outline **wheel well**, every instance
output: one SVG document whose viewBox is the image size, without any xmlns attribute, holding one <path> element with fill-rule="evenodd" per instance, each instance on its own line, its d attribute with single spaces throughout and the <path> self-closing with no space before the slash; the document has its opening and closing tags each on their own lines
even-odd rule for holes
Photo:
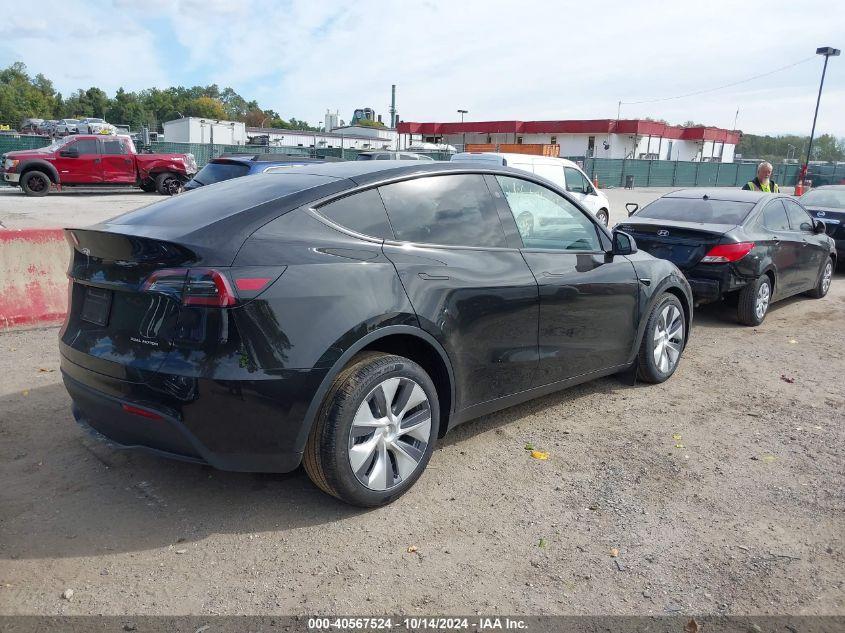
<svg viewBox="0 0 845 633">
<path fill-rule="evenodd" d="M 684 312 L 686 331 L 689 332 L 690 320 L 691 315 L 690 308 L 687 298 L 681 289 L 675 286 L 666 288 L 666 292 L 670 293 L 677 297 L 682 306 Z"/>
<path fill-rule="evenodd" d="M 20 174 L 21 179 L 27 173 L 33 171 L 40 171 L 46 175 L 53 184 L 57 182 L 51 170 L 42 165 L 34 164 L 25 166 L 21 171 Z"/>
<path fill-rule="evenodd" d="M 407 334 L 393 334 L 372 342 L 360 351 L 378 351 L 406 357 L 420 365 L 428 374 L 431 378 L 437 391 L 440 410 L 440 423 L 439 436 L 443 437 L 447 431 L 452 403 L 451 398 L 452 390 L 448 370 L 440 354 L 431 344 L 417 337 Z"/>
<path fill-rule="evenodd" d="M 770 269 L 764 272 L 769 277 L 771 285 L 771 294 L 774 295 L 775 289 L 776 280 L 775 275 L 773 270 Z"/>
</svg>

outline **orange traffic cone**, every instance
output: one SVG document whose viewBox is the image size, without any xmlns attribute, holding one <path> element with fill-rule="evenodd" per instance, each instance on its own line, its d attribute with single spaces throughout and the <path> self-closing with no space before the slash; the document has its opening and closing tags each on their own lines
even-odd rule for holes
<svg viewBox="0 0 845 633">
<path fill-rule="evenodd" d="M 593 185 L 597 190 L 599 187 L 599 182 L 597 176 L 594 175 L 593 180 Z"/>
<path fill-rule="evenodd" d="M 794 196 L 800 196 L 804 194 L 803 181 L 799 179 L 796 183 L 794 190 Z"/>
</svg>

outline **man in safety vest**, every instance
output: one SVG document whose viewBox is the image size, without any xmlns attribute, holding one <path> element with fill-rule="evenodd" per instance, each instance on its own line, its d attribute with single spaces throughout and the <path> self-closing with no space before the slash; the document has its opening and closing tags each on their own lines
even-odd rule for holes
<svg viewBox="0 0 845 633">
<path fill-rule="evenodd" d="M 771 175 L 773 171 L 773 167 L 771 163 L 767 162 L 761 162 L 757 169 L 757 176 L 746 184 L 742 189 L 752 191 L 760 191 L 768 193 L 779 193 L 779 187 L 774 181 L 770 180 Z"/>
</svg>

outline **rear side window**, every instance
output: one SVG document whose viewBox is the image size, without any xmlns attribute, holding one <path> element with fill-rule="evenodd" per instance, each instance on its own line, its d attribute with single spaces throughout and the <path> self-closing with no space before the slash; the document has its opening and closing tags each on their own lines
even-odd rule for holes
<svg viewBox="0 0 845 633">
<path fill-rule="evenodd" d="M 782 201 L 786 209 L 787 214 L 792 230 L 799 231 L 812 232 L 812 220 L 805 210 L 792 200 L 784 199 Z"/>
<path fill-rule="evenodd" d="M 129 154 L 128 149 L 122 141 L 118 139 L 103 140 L 103 154 L 108 155 L 116 155 Z"/>
<path fill-rule="evenodd" d="M 382 200 L 376 189 L 371 189 L 345 197 L 320 207 L 318 212 L 333 222 L 358 233 L 389 240 L 394 238 Z"/>
<path fill-rule="evenodd" d="M 638 217 L 716 224 L 739 225 L 744 221 L 753 207 L 754 203 L 693 198 L 663 197 L 651 203 L 635 214 Z"/>
<path fill-rule="evenodd" d="M 771 202 L 766 206 L 763 212 L 763 223 L 766 228 L 776 231 L 790 231 L 790 225 L 782 201 L 778 199 Z"/>
<path fill-rule="evenodd" d="M 99 154 L 99 150 L 97 146 L 97 139 L 82 139 L 67 147 L 72 147 L 76 149 L 80 155 L 87 154 Z"/>
<path fill-rule="evenodd" d="M 401 241 L 456 246 L 491 247 L 504 247 L 506 243 L 503 229 L 498 216 L 495 202 L 482 176 L 473 174 L 424 177 L 388 185 L 379 188 L 397 239 Z"/>
</svg>

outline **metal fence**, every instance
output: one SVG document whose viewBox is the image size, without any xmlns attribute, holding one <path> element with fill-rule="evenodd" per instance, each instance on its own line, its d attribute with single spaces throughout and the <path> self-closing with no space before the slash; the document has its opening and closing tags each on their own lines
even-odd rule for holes
<svg viewBox="0 0 845 633">
<path fill-rule="evenodd" d="M 639 187 L 741 187 L 755 177 L 757 165 L 748 163 L 697 162 L 633 159 L 615 159 L 567 157 L 579 164 L 590 177 L 598 179 L 600 187 L 625 187 L 628 176 L 633 176 L 633 185 Z M 800 167 L 794 164 L 779 164 L 774 166 L 773 180 L 783 186 L 794 186 L 797 180 Z"/>
<path fill-rule="evenodd" d="M 633 185 L 637 187 L 739 187 L 753 179 L 756 173 L 756 164 L 627 159 L 586 158 L 582 156 L 569 156 L 570 160 L 577 162 L 592 179 L 597 177 L 600 187 L 624 187 L 628 176 L 633 176 Z M 313 157 L 333 157 L 354 160 L 359 153 L 369 150 L 329 148 L 193 144 L 162 141 L 151 143 L 152 152 L 193 153 L 200 169 L 213 158 L 225 154 L 281 153 Z M 52 140 L 42 136 L 22 136 L 18 137 L 0 136 L 0 154 L 13 150 L 32 149 L 48 145 Z M 826 165 L 810 165 L 810 177 L 817 185 L 845 180 L 845 164 L 837 163 Z M 800 167 L 795 164 L 779 164 L 774 167 L 773 179 L 781 186 L 794 186 Z M 449 160 L 450 154 L 446 152 L 417 152 L 426 154 L 436 160 Z"/>
</svg>

